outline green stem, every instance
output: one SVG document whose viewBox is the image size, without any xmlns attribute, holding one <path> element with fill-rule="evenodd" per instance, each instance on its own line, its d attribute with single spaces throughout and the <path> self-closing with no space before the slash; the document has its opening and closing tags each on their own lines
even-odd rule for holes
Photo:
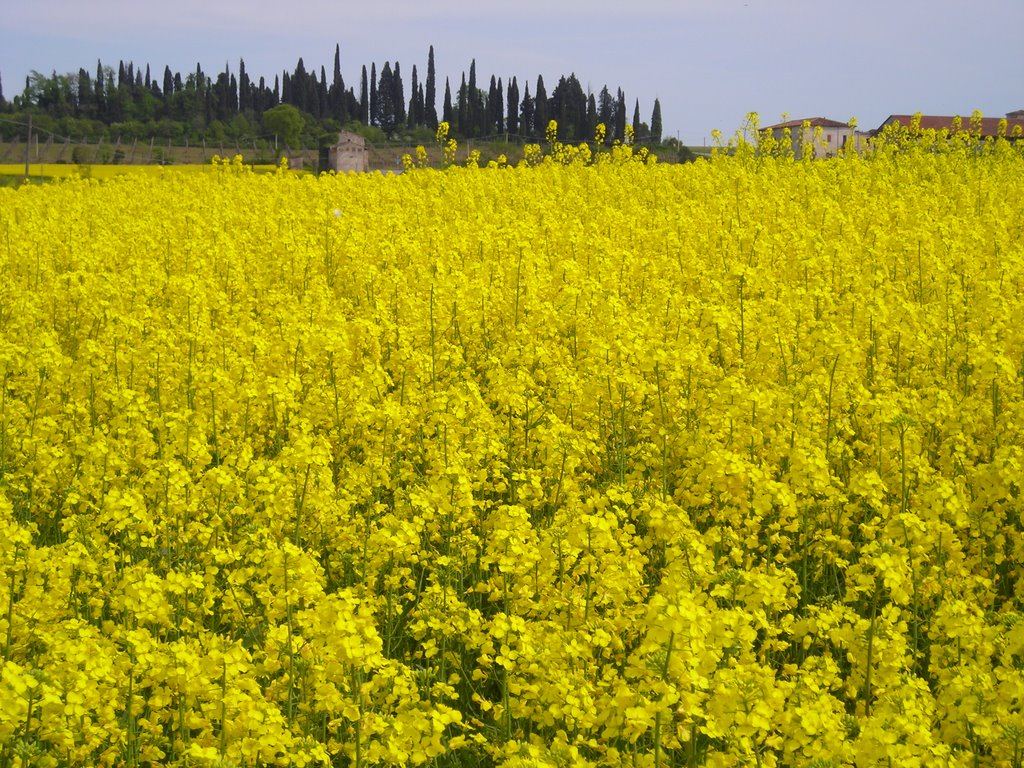
<svg viewBox="0 0 1024 768">
<path fill-rule="evenodd" d="M 294 543 L 297 548 L 300 544 L 301 524 L 308 487 L 311 469 L 311 464 L 307 464 L 304 476 L 303 486 L 300 494 L 296 500 L 296 514 L 294 536 Z"/>
<path fill-rule="evenodd" d="M 662 710 L 659 708 L 655 714 L 654 733 L 654 768 L 661 768 L 661 746 Z M 669 665 L 673 650 L 675 633 L 670 633 L 665 659 L 661 672 L 661 679 L 663 683 L 667 681 Z"/>
<path fill-rule="evenodd" d="M 6 637 L 3 657 L 5 662 L 10 660 L 13 635 L 13 608 L 15 600 L 16 570 L 16 566 L 20 550 L 20 543 L 15 546 L 14 557 L 11 568 L 8 606 L 7 609 L 7 622 Z"/>
<path fill-rule="evenodd" d="M 865 718 L 870 717 L 871 711 L 871 684 L 873 657 L 873 652 L 878 604 L 880 597 L 881 583 L 877 579 L 871 605 L 871 614 L 867 637 L 866 665 L 863 688 L 863 694 L 865 705 Z"/>
<path fill-rule="evenodd" d="M 830 468 L 830 449 L 833 427 L 832 408 L 833 404 L 834 382 L 835 374 L 839 358 L 838 353 L 833 361 L 830 372 L 829 381 L 829 386 L 827 400 L 827 422 L 825 446 L 826 465 Z"/>
<path fill-rule="evenodd" d="M 740 357 L 741 363 L 745 358 L 745 326 L 744 303 L 744 296 L 745 276 L 740 274 L 738 291 L 739 297 L 739 302 L 740 322 L 739 337 Z"/>
<path fill-rule="evenodd" d="M 521 290 L 521 271 L 523 255 L 523 251 L 520 246 L 516 269 L 516 286 L 514 312 L 514 330 L 517 330 L 518 326 L 520 302 Z"/>
</svg>

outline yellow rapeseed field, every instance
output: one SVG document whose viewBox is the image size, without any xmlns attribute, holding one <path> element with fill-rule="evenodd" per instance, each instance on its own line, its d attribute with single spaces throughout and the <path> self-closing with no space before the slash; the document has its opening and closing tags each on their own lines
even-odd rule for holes
<svg viewBox="0 0 1024 768">
<path fill-rule="evenodd" d="M 519 167 L 419 169 L 398 176 L 257 174 L 237 163 L 219 163 L 208 173 L 130 174 L 0 191 L 0 766 L 698 766 L 1020 766 L 1024 760 L 1024 527 L 1024 152 L 1020 143 L 929 136 L 880 140 L 868 154 L 818 162 L 740 143 L 687 167 L 651 163 L 627 146 L 599 155 L 587 147 L 533 148 Z"/>
</svg>

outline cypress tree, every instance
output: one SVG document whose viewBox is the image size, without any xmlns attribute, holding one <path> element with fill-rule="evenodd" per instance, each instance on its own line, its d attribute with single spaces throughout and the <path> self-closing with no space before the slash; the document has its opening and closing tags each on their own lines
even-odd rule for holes
<svg viewBox="0 0 1024 768">
<path fill-rule="evenodd" d="M 475 59 L 473 59 L 470 66 L 468 83 L 465 88 L 466 106 L 465 119 L 461 130 L 468 136 L 474 136 L 479 135 L 478 127 L 483 120 L 484 116 L 480 114 L 482 105 L 478 105 L 477 92 L 477 85 Z"/>
<path fill-rule="evenodd" d="M 549 108 L 547 95 L 542 75 L 538 75 L 536 90 L 534 99 L 533 128 L 533 133 L 538 136 L 544 136 L 546 131 L 549 120 Z"/>
<path fill-rule="evenodd" d="M 517 133 L 519 129 L 519 91 L 516 77 L 514 75 L 508 86 L 506 110 L 506 130 L 513 135 Z"/>
<path fill-rule="evenodd" d="M 420 81 L 417 87 L 416 96 L 416 103 L 417 119 L 415 124 L 419 126 L 425 125 L 427 120 L 425 105 L 424 83 Z"/>
<path fill-rule="evenodd" d="M 2 76 L 0 76 L 0 110 L 5 109 L 6 105 L 6 101 L 3 95 L 2 80 Z"/>
<path fill-rule="evenodd" d="M 240 59 L 239 65 L 238 86 L 238 107 L 240 112 L 252 108 L 252 85 L 245 69 L 244 59 Z"/>
<path fill-rule="evenodd" d="M 340 62 L 340 45 L 336 44 L 333 73 L 331 83 L 328 90 L 327 107 L 327 112 L 331 117 L 338 118 L 343 110 L 344 104 L 344 83 L 341 75 Z"/>
<path fill-rule="evenodd" d="M 230 74 L 226 71 L 219 74 L 214 86 L 215 104 L 215 111 L 214 116 L 219 120 L 224 121 L 227 117 L 230 99 L 229 93 L 230 85 Z"/>
<path fill-rule="evenodd" d="M 615 102 L 606 84 L 604 85 L 599 95 L 597 105 L 597 116 L 598 122 L 604 125 L 606 130 L 606 136 L 605 143 L 610 144 L 614 138 L 615 120 Z"/>
<path fill-rule="evenodd" d="M 656 97 L 654 104 L 651 120 L 650 131 L 652 142 L 655 144 L 661 144 L 663 128 L 662 121 L 662 114 L 660 102 Z"/>
<path fill-rule="evenodd" d="M 170 98 L 175 91 L 174 86 L 174 81 L 172 73 L 168 66 L 165 66 L 163 77 L 163 93 L 165 100 Z"/>
<path fill-rule="evenodd" d="M 269 99 L 268 94 L 269 90 L 266 84 L 265 78 L 261 76 L 258 83 L 258 86 L 254 94 L 253 103 L 253 108 L 254 112 L 257 116 L 261 116 L 263 112 L 267 108 Z"/>
<path fill-rule="evenodd" d="M 377 118 L 378 112 L 376 103 L 378 99 L 377 88 L 377 75 L 375 63 L 371 63 L 371 73 L 369 91 L 369 112 L 370 124 L 377 125 Z"/>
<path fill-rule="evenodd" d="M 567 96 L 568 87 L 566 78 L 561 76 L 548 100 L 549 106 L 549 119 L 554 119 L 558 124 L 558 137 L 563 140 L 571 140 L 574 127 L 570 125 L 569 106 Z"/>
<path fill-rule="evenodd" d="M 303 98 L 308 112 L 318 118 L 321 117 L 319 91 L 320 83 L 314 70 L 306 74 L 305 81 L 305 85 Z"/>
<path fill-rule="evenodd" d="M 378 91 L 374 104 L 375 110 L 374 123 L 382 128 L 389 137 L 392 133 L 396 123 L 396 115 L 394 101 L 393 76 L 389 61 L 385 63 L 381 70 L 377 84 Z"/>
<path fill-rule="evenodd" d="M 492 73 L 490 80 L 486 105 L 485 112 L 484 128 L 482 134 L 487 135 L 495 132 L 497 121 L 496 107 L 500 101 L 500 95 L 495 77 Z M 500 131 L 500 127 L 496 130 Z"/>
<path fill-rule="evenodd" d="M 82 116 L 89 117 L 93 115 L 95 111 L 95 104 L 90 77 L 88 73 L 84 68 L 80 68 L 78 73 L 77 92 L 77 115 Z M 0 94 L 0 106 L 2 106 L 2 94 Z"/>
<path fill-rule="evenodd" d="M 343 101 L 345 105 L 345 111 L 346 119 L 358 119 L 361 111 L 359 99 L 356 95 L 354 87 L 346 90 Z"/>
<path fill-rule="evenodd" d="M 203 111 L 203 115 L 207 124 L 213 121 L 216 117 L 216 93 L 212 79 L 208 83 L 206 89 L 200 93 L 202 99 Z"/>
<path fill-rule="evenodd" d="M 620 87 L 617 92 L 615 115 L 615 138 L 622 142 L 625 137 L 626 111 L 625 98 L 624 93 Z"/>
<path fill-rule="evenodd" d="M 638 98 L 635 103 L 632 122 L 632 126 L 635 136 L 639 137 L 641 129 L 641 123 L 639 102 Z"/>
<path fill-rule="evenodd" d="M 107 100 L 107 119 L 111 122 L 119 122 L 128 118 L 125 112 L 125 106 L 129 103 L 130 84 L 127 79 L 127 70 L 124 70 L 125 77 L 123 82 L 120 77 L 116 86 L 115 86 L 112 79 L 108 78 L 107 85 L 109 93 L 109 97 Z"/>
<path fill-rule="evenodd" d="M 312 105 L 308 103 L 309 83 L 308 84 L 309 77 L 304 66 L 303 60 L 300 56 L 295 70 L 291 78 L 290 88 L 291 102 L 302 111 L 310 112 L 314 111 Z"/>
<path fill-rule="evenodd" d="M 449 79 L 446 77 L 442 116 L 442 120 L 449 123 L 450 126 L 453 119 L 453 113 L 452 100 Z"/>
<path fill-rule="evenodd" d="M 330 114 L 328 101 L 329 101 L 327 84 L 327 80 L 325 68 L 321 65 L 321 76 L 317 86 L 317 100 L 320 118 L 327 118 Z"/>
<path fill-rule="evenodd" d="M 339 122 L 343 125 L 347 122 L 351 113 L 350 108 L 349 93 L 345 87 L 343 79 L 338 90 L 337 102 L 334 108 L 334 113 Z"/>
<path fill-rule="evenodd" d="M 465 136 L 470 135 L 468 130 L 469 122 L 468 92 L 465 74 L 463 72 L 458 97 L 458 112 L 456 129 L 458 133 Z"/>
<path fill-rule="evenodd" d="M 562 76 L 548 101 L 549 105 L 549 118 L 558 121 L 559 135 L 563 140 L 577 141 L 589 138 L 587 128 L 587 100 L 582 88 L 574 73 L 567 78 Z"/>
<path fill-rule="evenodd" d="M 436 87 L 435 76 L 434 53 L 432 44 L 429 49 L 426 82 L 425 105 L 425 114 L 424 116 L 427 126 L 433 129 L 437 129 L 438 121 L 436 107 Z"/>
<path fill-rule="evenodd" d="M 400 63 L 396 61 L 392 74 L 392 80 L 391 84 L 394 127 L 400 126 L 406 122 L 406 115 L 404 95 L 404 87 L 401 76 L 400 67 Z"/>
<path fill-rule="evenodd" d="M 496 130 L 499 134 L 505 130 L 504 110 L 503 101 L 503 94 L 504 90 L 501 78 L 499 76 L 494 94 L 495 105 L 494 109 L 495 125 Z"/>
<path fill-rule="evenodd" d="M 95 117 L 100 120 L 105 120 L 106 116 L 106 107 L 104 70 L 100 60 L 98 58 L 94 89 L 96 108 Z"/>
<path fill-rule="evenodd" d="M 361 75 L 361 81 L 359 103 L 359 120 L 365 125 L 369 125 L 369 106 L 368 83 L 367 71 L 365 65 L 363 65 Z"/>
<path fill-rule="evenodd" d="M 520 135 L 525 136 L 530 136 L 534 133 L 535 104 L 534 100 L 530 97 L 529 84 L 524 85 L 524 95 L 521 106 L 520 115 Z"/>
<path fill-rule="evenodd" d="M 422 118 L 417 107 L 417 99 L 419 86 L 417 68 L 415 64 L 413 66 L 411 80 L 411 93 L 408 110 L 407 127 L 412 128 L 422 122 Z"/>
<path fill-rule="evenodd" d="M 336 48 L 334 58 L 334 66 L 332 84 L 332 88 L 340 88 L 343 86 L 340 62 L 340 44 L 336 44 Z"/>
</svg>

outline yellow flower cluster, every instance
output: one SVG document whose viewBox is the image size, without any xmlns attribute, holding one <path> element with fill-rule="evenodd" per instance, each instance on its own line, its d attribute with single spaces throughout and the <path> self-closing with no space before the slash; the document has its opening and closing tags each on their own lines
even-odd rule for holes
<svg viewBox="0 0 1024 768">
<path fill-rule="evenodd" d="M 425 169 L 398 176 L 256 174 L 233 162 L 200 174 L 130 175 L 0 191 L 0 765 L 282 765 L 729 766 L 1019 765 L 1024 755 L 1024 531 L 1021 524 L 1024 447 L 1024 153 L 1006 140 L 946 145 L 881 143 L 876 153 L 808 163 L 742 148 L 690 166 L 600 161 L 601 156 L 640 159 L 627 144 L 578 163 L 554 152 L 503 170 Z"/>
</svg>

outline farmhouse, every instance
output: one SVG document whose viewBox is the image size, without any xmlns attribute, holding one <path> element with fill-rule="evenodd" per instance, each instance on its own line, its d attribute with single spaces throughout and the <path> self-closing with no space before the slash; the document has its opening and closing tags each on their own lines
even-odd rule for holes
<svg viewBox="0 0 1024 768">
<path fill-rule="evenodd" d="M 340 131 L 337 143 L 328 148 L 328 167 L 337 172 L 343 172 L 352 171 L 365 172 L 369 170 L 369 150 L 363 137 L 349 131 Z"/>
<path fill-rule="evenodd" d="M 810 146 L 814 158 L 834 156 L 840 149 L 849 148 L 860 150 L 868 135 L 857 131 L 847 123 L 820 117 L 815 118 L 791 120 L 766 127 L 764 130 L 769 130 L 776 141 L 781 141 L 788 130 L 794 153 L 798 156 L 802 156 L 805 146 Z"/>
<path fill-rule="evenodd" d="M 922 130 L 947 131 L 951 133 L 958 131 L 971 131 L 980 134 L 980 138 L 994 138 L 1003 135 L 1011 139 L 1020 138 L 1024 132 L 1024 110 L 1007 113 L 1006 118 L 984 117 L 973 119 L 969 117 L 901 114 L 889 116 L 878 128 L 868 132 L 857 131 L 846 123 L 822 117 L 791 120 L 766 127 L 776 141 L 782 140 L 788 130 L 794 153 L 799 157 L 803 154 L 805 146 L 811 145 L 812 158 L 833 157 L 838 150 L 851 148 L 857 151 L 866 148 L 867 141 L 883 132 L 888 126 L 897 125 L 908 128 L 915 124 Z"/>
<path fill-rule="evenodd" d="M 949 131 L 950 133 L 960 130 L 980 131 L 980 138 L 995 138 L 1000 135 L 1001 123 L 1005 120 L 1005 137 L 1014 139 L 1014 128 L 1019 127 L 1024 133 L 1024 114 L 1018 111 L 1007 114 L 1006 118 L 990 117 L 982 117 L 975 120 L 970 117 L 922 115 L 890 115 L 879 127 L 875 133 L 881 133 L 888 125 L 899 125 L 909 129 L 916 119 L 918 127 L 923 130 Z"/>
</svg>

